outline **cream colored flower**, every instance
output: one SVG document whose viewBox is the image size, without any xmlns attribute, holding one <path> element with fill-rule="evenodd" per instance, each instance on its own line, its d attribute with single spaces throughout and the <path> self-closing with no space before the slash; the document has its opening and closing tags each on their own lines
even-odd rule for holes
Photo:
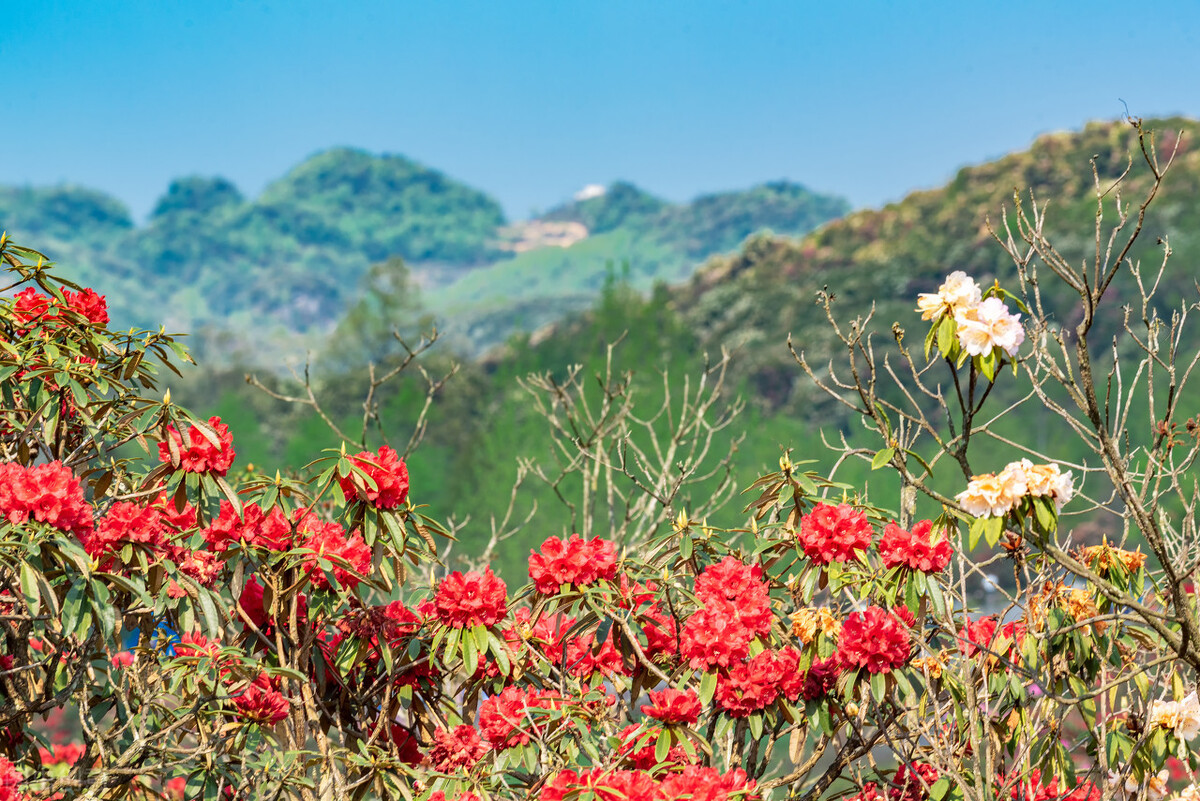
<svg viewBox="0 0 1200 801">
<path fill-rule="evenodd" d="M 1123 781 L 1118 773 L 1110 771 L 1108 779 L 1109 786 L 1117 790 L 1116 797 L 1128 799 L 1138 798 L 1141 782 L 1130 773 Z M 1146 797 L 1152 801 L 1162 801 L 1168 794 L 1167 781 L 1169 777 L 1168 771 L 1162 770 L 1157 774 L 1148 778 L 1146 784 Z"/>
<path fill-rule="evenodd" d="M 1195 784 L 1192 784 L 1180 791 L 1178 797 L 1179 801 L 1200 801 L 1200 787 Z"/>
<path fill-rule="evenodd" d="M 1168 770 L 1162 770 L 1157 774 L 1149 778 L 1147 784 L 1147 796 L 1150 801 L 1161 801 L 1167 797 L 1169 790 L 1167 782 L 1169 777 Z"/>
<path fill-rule="evenodd" d="M 984 356 L 990 354 L 993 348 L 999 347 L 1010 356 L 1015 356 L 1025 337 L 1025 332 L 1019 321 L 1020 314 L 1010 313 L 1002 300 L 996 297 L 989 297 L 974 307 L 956 313 L 955 317 L 959 342 L 965 351 L 972 356 Z"/>
<path fill-rule="evenodd" d="M 973 308 L 981 302 L 982 292 L 978 284 L 963 271 L 954 271 L 949 275 L 936 293 L 923 293 L 918 295 L 918 309 L 922 314 L 922 320 L 935 320 L 948 313 L 952 316 Z"/>
<path fill-rule="evenodd" d="M 1024 497 L 1027 488 L 1023 471 L 1018 468 L 1014 470 L 1011 464 L 999 474 L 987 474 L 973 477 L 964 491 L 956 495 L 956 499 L 970 515 L 977 517 L 991 516 L 996 517 L 1005 515 Z"/>
<path fill-rule="evenodd" d="M 1049 496 L 1054 500 L 1056 508 L 1060 509 L 1073 497 L 1074 491 L 1072 475 L 1070 471 L 1062 472 L 1057 464 L 1034 465 L 1028 460 L 1021 461 L 1026 477 L 1028 495 L 1035 497 Z"/>
<path fill-rule="evenodd" d="M 1194 691 L 1180 701 L 1155 700 L 1151 705 L 1149 716 L 1151 725 L 1170 730 L 1182 741 L 1191 741 L 1200 731 L 1200 701 L 1197 697 L 1197 693 Z"/>
</svg>

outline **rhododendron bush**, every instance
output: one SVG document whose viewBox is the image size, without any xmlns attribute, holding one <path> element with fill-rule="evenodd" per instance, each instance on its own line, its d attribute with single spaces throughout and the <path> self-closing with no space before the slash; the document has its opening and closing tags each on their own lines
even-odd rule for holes
<svg viewBox="0 0 1200 801">
<path fill-rule="evenodd" d="M 632 407 L 617 387 L 589 411 L 560 383 L 548 418 L 581 481 L 576 531 L 543 531 L 524 576 L 497 576 L 487 557 L 537 519 L 496 521 L 483 554 L 469 554 L 420 502 L 421 475 L 409 475 L 404 448 L 353 436 L 294 475 L 239 464 L 237 443 L 219 417 L 195 417 L 172 402 L 163 380 L 187 354 L 168 334 L 111 329 L 103 294 L 55 279 L 38 253 L 0 241 L 9 282 L 1 307 L 0 512 L 0 798 L 597 799 L 1071 799 L 1196 797 L 1200 628 L 1191 580 L 1199 559 L 1194 515 L 1196 439 L 1154 434 L 1173 430 L 1194 356 L 1163 336 L 1152 278 L 1130 254 L 1143 220 L 1097 180 L 1097 259 L 1076 268 L 1040 235 L 1045 207 L 1020 205 L 996 236 L 1017 265 L 1003 286 L 950 270 L 937 291 L 914 296 L 912 317 L 895 325 L 892 350 L 873 347 L 869 314 L 846 326 L 822 296 L 847 358 L 817 370 L 797 351 L 800 368 L 865 422 L 873 443 L 852 442 L 824 471 L 785 452 L 776 471 L 745 483 L 743 526 L 718 529 L 682 500 L 710 429 L 729 422 L 710 395 L 691 394 L 659 468 L 614 421 Z M 994 432 L 1000 415 L 1053 414 L 1093 449 L 1095 460 L 1068 465 Z M 1101 346 L 1090 342 L 1098 308 L 1129 281 L 1143 293 L 1141 328 L 1135 314 Z M 899 479 L 897 495 L 836 479 L 845 459 L 861 459 Z M 1079 295 L 1078 323 L 1067 331 L 1039 288 L 1057 279 Z M 1167 170 L 1148 142 L 1149 200 Z M 923 325 L 924 352 L 909 352 L 904 326 Z M 1085 541 L 1081 522 L 1108 532 Z M 605 518 L 589 515 L 600 499 L 611 507 Z"/>
</svg>

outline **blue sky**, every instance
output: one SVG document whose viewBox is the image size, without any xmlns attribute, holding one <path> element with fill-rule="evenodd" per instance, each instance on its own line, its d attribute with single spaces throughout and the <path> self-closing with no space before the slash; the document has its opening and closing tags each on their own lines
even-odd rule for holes
<svg viewBox="0 0 1200 801">
<path fill-rule="evenodd" d="M 132 2 L 0 0 L 1 183 L 76 183 L 111 191 L 142 218 L 173 176 L 223 174 L 250 196 L 314 151 L 341 144 L 407 155 L 494 194 L 513 218 L 560 203 L 584 184 L 627 179 L 672 200 L 784 178 L 845 195 L 857 206 L 874 206 L 949 179 L 957 168 L 1024 147 L 1039 133 L 1121 115 L 1123 98 L 1135 115 L 1200 114 L 1200 3 L 1164 3 L 1139 9 L 1126 3 L 667 2 L 488 0 L 484 2 Z"/>
</svg>

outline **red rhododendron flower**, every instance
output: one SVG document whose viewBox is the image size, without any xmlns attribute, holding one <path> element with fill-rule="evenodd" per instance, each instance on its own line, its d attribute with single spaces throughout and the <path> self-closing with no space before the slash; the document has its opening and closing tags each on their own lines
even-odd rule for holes
<svg viewBox="0 0 1200 801">
<path fill-rule="evenodd" d="M 727 604 L 732 604 L 739 622 L 755 636 L 767 635 L 775 619 L 770 607 L 769 587 L 761 580 L 762 570 L 757 566 L 750 567 L 730 555 L 724 558 L 721 562 L 707 567 L 696 580 L 695 593 L 704 606 Z"/>
<path fill-rule="evenodd" d="M 80 539 L 85 549 L 93 557 L 116 554 L 126 542 L 143 545 L 153 551 L 162 551 L 167 543 L 168 533 L 161 513 L 157 508 L 141 506 L 130 502 L 121 501 L 113 504 L 103 518 L 99 520 L 91 534 Z"/>
<path fill-rule="evenodd" d="M 14 526 L 33 519 L 72 534 L 82 539 L 91 532 L 93 525 L 93 513 L 85 498 L 81 482 L 71 471 L 58 460 L 28 468 L 16 463 L 0 463 L 0 511 Z"/>
<path fill-rule="evenodd" d="M 1008 650 L 1019 645 L 1025 636 L 1025 625 L 1023 621 L 1014 621 L 1000 626 L 998 619 L 994 616 L 986 616 L 973 620 L 969 620 L 960 631 L 957 640 L 958 647 L 965 657 L 971 657 L 979 653 L 990 653 L 998 650 L 1001 637 L 1007 640 Z"/>
<path fill-rule="evenodd" d="M 684 799 L 694 799 L 694 801 L 725 801 L 735 794 L 744 801 L 753 801 L 759 797 L 753 793 L 756 783 L 747 776 L 746 772 L 736 767 L 725 774 L 720 774 L 716 768 L 690 765 L 680 773 L 669 776 L 663 780 L 658 790 L 658 797 L 665 800 Z"/>
<path fill-rule="evenodd" d="M 298 509 L 294 516 L 302 539 L 302 547 L 315 551 L 313 555 L 305 557 L 303 568 L 309 575 L 314 587 L 320 589 L 328 589 L 330 584 L 318 561 L 319 557 L 329 558 L 333 574 L 341 586 L 353 590 L 361 581 L 360 575 L 370 574 L 373 553 L 357 530 L 348 536 L 344 528 L 335 522 L 321 521 L 305 509 Z M 349 570 L 337 560 L 342 560 L 350 566 Z"/>
<path fill-rule="evenodd" d="M 732 717 L 746 717 L 753 713 L 767 708 L 779 697 L 781 685 L 785 679 L 784 669 L 791 659 L 779 660 L 772 651 L 763 651 L 746 662 L 731 666 L 726 674 L 719 677 L 715 697 L 717 704 Z M 797 695 L 800 687 L 796 687 Z"/>
<path fill-rule="evenodd" d="M 622 656 L 615 643 L 615 632 L 611 631 L 597 652 L 593 653 L 595 641 L 595 630 L 574 638 L 566 643 L 566 667 L 569 675 L 586 678 L 596 673 L 609 677 L 617 675 L 628 675 Z"/>
<path fill-rule="evenodd" d="M 53 744 L 48 748 L 39 747 L 38 749 L 42 764 L 47 765 L 59 764 L 74 765 L 86 752 L 86 747 L 80 743 L 69 743 L 65 744 Z"/>
<path fill-rule="evenodd" d="M 13 320 L 19 325 L 27 325 L 38 322 L 43 322 L 54 318 L 51 308 L 51 298 L 40 293 L 32 287 L 28 287 L 14 296 L 13 311 Z"/>
<path fill-rule="evenodd" d="M 264 603 L 264 588 L 253 574 L 246 582 L 238 600 L 239 611 L 236 619 L 242 620 L 241 613 L 244 612 L 254 626 L 267 636 L 274 632 L 274 621 Z M 302 627 L 307 624 L 307 597 L 301 592 L 296 599 L 298 624 Z M 290 614 L 289 607 L 285 606 L 281 616 L 286 627 L 291 625 L 287 618 Z"/>
<path fill-rule="evenodd" d="M 466 791 L 456 796 L 452 799 L 448 799 L 443 790 L 436 790 L 428 797 L 427 801 L 481 801 L 480 797 L 476 794 L 470 791 Z"/>
<path fill-rule="evenodd" d="M 242 718 L 255 722 L 271 725 L 278 723 L 286 718 L 289 712 L 289 706 L 287 700 L 276 688 L 267 673 L 260 673 L 258 677 L 241 693 L 234 698 L 234 703 Z"/>
<path fill-rule="evenodd" d="M 232 441 L 232 436 L 227 426 L 221 422 L 220 417 L 213 416 L 208 419 L 208 427 L 217 440 L 214 444 L 198 425 L 194 425 L 188 428 L 186 445 L 181 433 L 172 426 L 167 432 L 178 456 L 178 463 L 173 459 L 171 445 L 165 441 L 158 444 L 160 461 L 173 464 L 184 472 L 203 473 L 209 472 L 222 476 L 226 474 L 235 457 Z"/>
<path fill-rule="evenodd" d="M 927 763 L 901 764 L 894 774 L 888 794 L 890 801 L 924 801 L 929 798 L 929 790 L 938 779 L 940 774 L 935 767 Z"/>
<path fill-rule="evenodd" d="M 433 743 L 428 756 L 434 770 L 444 773 L 453 773 L 461 771 L 469 771 L 489 750 L 488 745 L 482 742 L 478 731 L 472 725 L 462 724 L 451 730 L 440 729 L 434 730 Z"/>
<path fill-rule="evenodd" d="M 481 704 L 478 719 L 480 730 L 484 738 L 495 748 L 506 748 L 529 743 L 532 733 L 540 729 L 539 718 L 530 713 L 531 709 L 554 709 L 560 697 L 551 692 L 510 686 L 497 695 L 490 696 Z"/>
<path fill-rule="evenodd" d="M 814 661 L 804 676 L 804 683 L 801 693 L 804 699 L 808 701 L 818 700 L 827 696 L 834 690 L 838 677 L 841 672 L 841 664 L 836 654 L 827 659 Z"/>
<path fill-rule="evenodd" d="M 642 630 L 647 640 L 645 651 L 646 655 L 653 661 L 663 661 L 677 656 L 679 651 L 678 627 L 674 618 L 662 611 L 655 605 L 642 613 Z"/>
<path fill-rule="evenodd" d="M 560 585 L 567 584 L 580 588 L 602 579 L 614 580 L 616 573 L 616 552 L 615 543 L 596 537 L 586 542 L 579 534 L 573 534 L 566 540 L 550 536 L 543 544 L 540 553 L 531 551 L 529 562 L 529 574 L 540 594 L 553 595 L 559 593 Z"/>
<path fill-rule="evenodd" d="M 949 564 L 953 551 L 949 540 L 943 537 L 935 543 L 931 542 L 932 522 L 928 520 L 917 522 L 910 533 L 894 523 L 889 523 L 884 529 L 878 547 L 885 566 L 889 568 L 900 566 L 925 573 L 933 573 L 945 569 Z"/>
<path fill-rule="evenodd" d="M 668 724 L 681 723 L 694 726 L 702 710 L 699 698 L 693 690 L 680 690 L 669 688 L 661 691 L 651 691 L 648 695 L 651 703 L 642 707 L 642 713 Z"/>
<path fill-rule="evenodd" d="M 871 673 L 883 673 L 902 666 L 907 662 L 911 654 L 910 636 L 904 623 L 893 614 L 877 606 L 869 606 L 865 612 L 857 612 L 849 615 L 843 625 L 839 636 L 838 655 L 843 665 L 851 669 L 864 668 Z"/>
<path fill-rule="evenodd" d="M 848 504 L 833 505 L 819 503 L 801 519 L 801 528 L 797 535 L 803 552 L 817 565 L 858 560 L 871 543 L 873 531 L 865 514 Z"/>
<path fill-rule="evenodd" d="M 64 288 L 63 295 L 70 309 L 94 325 L 105 325 L 110 321 L 105 296 L 98 294 L 90 288 L 86 288 L 76 293 Z"/>
<path fill-rule="evenodd" d="M 436 595 L 436 613 L 439 620 L 452 628 L 466 628 L 480 625 L 493 626 L 506 616 L 506 585 L 500 578 L 496 577 L 488 566 L 483 574 L 475 571 L 464 574 L 456 570 L 440 582 Z"/>
<path fill-rule="evenodd" d="M 389 510 L 397 508 L 405 502 L 409 489 L 409 477 L 407 466 L 394 449 L 383 445 L 376 453 L 365 451 L 348 458 L 371 480 L 367 482 L 362 476 L 352 471 L 348 476 L 339 476 L 338 480 L 342 490 L 348 501 L 360 500 L 378 509 Z"/>
<path fill-rule="evenodd" d="M 740 622 L 737 608 L 731 602 L 714 602 L 692 614 L 685 623 L 680 636 L 680 655 L 689 661 L 690 666 L 695 669 L 707 669 L 711 667 L 726 668 L 748 657 L 750 643 L 755 635 Z"/>
<path fill-rule="evenodd" d="M 245 504 L 241 518 L 229 502 L 221 501 L 218 517 L 200 532 L 209 546 L 214 551 L 223 552 L 233 545 L 244 543 L 254 547 L 275 552 L 287 551 L 293 547 L 292 527 L 282 509 L 274 507 L 267 514 L 256 504 Z"/>
<path fill-rule="evenodd" d="M 658 791 L 658 782 L 650 775 L 642 771 L 616 770 L 607 770 L 600 768 L 587 768 L 577 772 L 570 769 L 562 771 L 543 787 L 539 796 L 540 801 L 563 801 L 568 798 L 589 798 L 595 801 L 649 801 L 660 798 Z"/>
<path fill-rule="evenodd" d="M 179 641 L 174 645 L 175 657 L 198 657 L 215 658 L 220 652 L 220 643 L 219 639 L 210 640 L 200 632 L 181 634 Z"/>
</svg>

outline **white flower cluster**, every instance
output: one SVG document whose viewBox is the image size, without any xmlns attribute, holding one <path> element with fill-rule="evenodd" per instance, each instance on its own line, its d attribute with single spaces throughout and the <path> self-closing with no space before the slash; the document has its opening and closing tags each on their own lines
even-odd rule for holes
<svg viewBox="0 0 1200 801">
<path fill-rule="evenodd" d="M 1020 315 L 1009 311 L 1004 301 L 997 297 L 982 298 L 982 291 L 976 282 L 962 271 L 955 271 L 949 275 L 936 293 L 923 293 L 918 296 L 918 308 L 924 320 L 938 320 L 949 314 L 955 321 L 959 343 L 965 352 L 972 356 L 987 356 L 996 348 L 1000 348 L 1011 357 L 1015 356 L 1025 337 L 1025 332 L 1019 321 Z"/>
<path fill-rule="evenodd" d="M 957 494 L 956 499 L 966 512 L 975 517 L 999 517 L 1005 515 L 1026 497 L 1037 497 L 1050 496 L 1058 511 L 1073 497 L 1074 491 L 1071 471 L 1062 472 L 1057 464 L 1034 465 L 1028 458 L 1007 465 L 1002 471 L 973 477 L 964 491 Z"/>
<path fill-rule="evenodd" d="M 1191 741 L 1200 731 L 1200 700 L 1194 691 L 1179 701 L 1170 701 L 1156 700 L 1152 702 L 1149 713 L 1150 723 L 1173 732 L 1181 741 Z"/>
</svg>

